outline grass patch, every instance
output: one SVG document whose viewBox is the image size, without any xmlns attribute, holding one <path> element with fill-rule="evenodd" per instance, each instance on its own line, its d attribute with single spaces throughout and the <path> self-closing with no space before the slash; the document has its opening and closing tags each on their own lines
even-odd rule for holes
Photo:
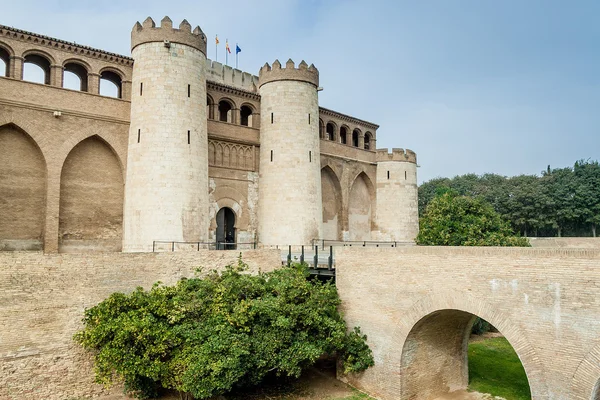
<svg viewBox="0 0 600 400">
<path fill-rule="evenodd" d="M 523 367 L 515 351 L 506 339 L 502 337 L 498 337 L 470 343 L 468 348 L 469 364 L 469 389 L 480 392 L 503 397 L 509 400 L 530 400 L 531 396 L 528 381 Z"/>
</svg>

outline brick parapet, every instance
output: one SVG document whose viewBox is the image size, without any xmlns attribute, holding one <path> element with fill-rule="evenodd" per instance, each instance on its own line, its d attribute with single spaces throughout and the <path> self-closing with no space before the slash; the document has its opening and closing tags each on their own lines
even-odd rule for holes
<svg viewBox="0 0 600 400">
<path fill-rule="evenodd" d="M 392 148 L 391 154 L 387 149 L 376 149 L 376 161 L 379 162 L 393 161 L 417 163 L 416 154 L 415 152 L 409 149 L 396 148 Z"/>
<path fill-rule="evenodd" d="M 30 32 L 2 25 L 0 25 L 0 38 L 6 38 L 36 44 L 55 50 L 59 50 L 71 52 L 79 56 L 85 56 L 123 65 L 129 66 L 133 66 L 133 59 L 130 57 L 106 51 L 83 45 Z"/>
<path fill-rule="evenodd" d="M 180 23 L 179 28 L 173 28 L 171 19 L 166 15 L 161 21 L 161 26 L 157 28 L 153 19 L 149 16 L 141 25 L 138 21 L 134 26 L 131 33 L 131 51 L 140 44 L 154 42 L 164 42 L 166 41 L 186 45 L 194 48 L 206 55 L 207 38 L 198 25 L 192 32 L 191 25 L 185 19 Z"/>
<path fill-rule="evenodd" d="M 309 66 L 303 59 L 296 69 L 295 64 L 290 58 L 286 63 L 286 67 L 282 68 L 281 64 L 277 59 L 272 66 L 267 63 L 260 69 L 259 76 L 259 87 L 271 82 L 286 80 L 306 82 L 318 87 L 319 85 L 319 72 L 316 67 L 312 64 Z"/>
</svg>

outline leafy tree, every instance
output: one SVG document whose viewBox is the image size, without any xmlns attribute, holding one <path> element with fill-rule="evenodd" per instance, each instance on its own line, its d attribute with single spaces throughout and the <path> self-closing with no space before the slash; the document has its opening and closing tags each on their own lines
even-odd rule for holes
<svg viewBox="0 0 600 400">
<path fill-rule="evenodd" d="M 578 211 L 575 204 L 575 185 L 572 168 L 566 168 L 554 169 L 549 172 L 546 172 L 542 178 L 542 184 L 547 197 L 546 207 L 547 219 L 548 224 L 553 228 L 557 230 L 558 237 L 562 236 L 564 228 L 575 223 L 578 218 Z"/>
<path fill-rule="evenodd" d="M 507 222 L 488 204 L 480 198 L 461 196 L 454 192 L 448 192 L 433 199 L 428 205 L 424 215 L 420 220 L 420 231 L 416 240 L 418 245 L 465 246 L 529 246 L 528 239 L 517 237 L 514 233 Z"/>
<path fill-rule="evenodd" d="M 96 381 L 109 385 L 118 378 L 124 382 L 126 392 L 141 399 L 155 397 L 160 388 L 177 390 L 184 396 L 190 395 L 197 399 L 204 399 L 227 392 L 235 387 L 257 384 L 270 374 L 298 377 L 302 371 L 324 354 L 337 355 L 345 373 L 361 371 L 374 364 L 372 354 L 358 328 L 348 333 L 345 323 L 338 310 L 340 301 L 334 284 L 309 281 L 306 266 L 296 265 L 255 276 L 241 273 L 247 268 L 240 260 L 237 267 L 228 267 L 221 275 L 213 271 L 205 278 L 182 279 L 174 286 L 155 284 L 149 292 L 140 287 L 130 294 L 116 293 L 85 312 L 83 329 L 73 338 L 85 348 L 95 352 Z"/>
<path fill-rule="evenodd" d="M 597 236 L 597 226 L 600 225 L 600 164 L 596 161 L 579 160 L 575 163 L 574 168 L 575 194 L 575 207 L 578 211 L 580 221 L 584 224 L 590 224 L 593 238 Z"/>
<path fill-rule="evenodd" d="M 418 191 L 418 207 L 420 216 L 424 215 L 425 210 L 428 203 L 439 194 L 441 194 L 440 191 L 448 190 L 450 188 L 451 180 L 447 178 L 435 178 L 431 180 L 426 182 L 425 182 L 419 186 Z"/>
<path fill-rule="evenodd" d="M 563 168 L 553 169 L 548 166 L 539 176 L 531 175 L 522 175 L 509 178 L 494 174 L 475 175 L 469 174 L 447 178 L 436 178 L 422 184 L 419 188 L 419 215 L 424 216 L 427 205 L 434 197 L 452 189 L 460 195 L 480 197 L 490 204 L 504 219 L 509 221 L 514 230 L 527 236 L 532 233 L 536 236 L 578 236 L 597 235 L 597 227 L 600 223 L 600 166 L 598 161 L 581 160 L 576 162 L 573 168 Z"/>
<path fill-rule="evenodd" d="M 510 178 L 507 182 L 508 192 L 508 198 L 507 205 L 504 216 L 510 221 L 513 227 L 526 236 L 531 232 L 536 232 L 545 225 L 545 217 L 543 213 L 543 205 L 545 201 L 544 194 L 541 189 L 540 181 L 538 177 L 533 175 L 521 175 Z"/>
</svg>

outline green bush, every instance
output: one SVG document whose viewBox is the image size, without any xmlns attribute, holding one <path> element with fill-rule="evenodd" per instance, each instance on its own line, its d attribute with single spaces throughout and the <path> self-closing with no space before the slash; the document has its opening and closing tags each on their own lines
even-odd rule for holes
<svg viewBox="0 0 600 400">
<path fill-rule="evenodd" d="M 124 382 L 126 392 L 140 399 L 154 397 L 160 388 L 173 389 L 197 399 L 204 399 L 227 392 L 236 387 L 255 385 L 269 375 L 297 377 L 323 355 L 337 355 L 345 372 L 357 372 L 374 365 L 372 354 L 358 328 L 348 333 L 346 325 L 338 310 L 340 300 L 334 284 L 309 281 L 306 266 L 296 264 L 273 272 L 251 275 L 242 273 L 247 267 L 240 260 L 237 266 L 229 266 L 221 275 L 214 271 L 204 278 L 183 279 L 173 286 L 164 286 L 157 282 L 149 292 L 140 287 L 129 295 L 116 293 L 85 312 L 83 328 L 73 338 L 85 348 L 94 351 L 96 380 L 108 386 L 118 379 Z"/>
</svg>

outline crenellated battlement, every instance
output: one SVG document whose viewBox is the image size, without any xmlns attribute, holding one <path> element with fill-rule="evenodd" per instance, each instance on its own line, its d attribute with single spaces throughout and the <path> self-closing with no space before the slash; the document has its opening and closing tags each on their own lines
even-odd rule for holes
<svg viewBox="0 0 600 400">
<path fill-rule="evenodd" d="M 398 148 L 392 148 L 391 154 L 386 147 L 385 149 L 376 149 L 376 161 L 379 162 L 392 161 L 396 161 L 416 163 L 416 154 L 413 150 Z"/>
<path fill-rule="evenodd" d="M 285 69 L 284 67 L 283 69 L 281 63 L 276 59 L 272 66 L 267 63 L 260 69 L 259 76 L 259 87 L 267 83 L 275 81 L 289 80 L 306 82 L 312 84 L 317 88 L 319 85 L 319 70 L 312 64 L 309 66 L 303 59 L 296 69 L 295 64 L 290 58 L 286 63 Z"/>
<path fill-rule="evenodd" d="M 245 72 L 223 64 L 219 62 L 208 59 L 206 61 L 206 68 L 207 80 L 213 82 L 230 86 L 244 90 L 257 93 L 259 78 L 251 73 Z"/>
<path fill-rule="evenodd" d="M 157 42 L 169 42 L 183 44 L 197 49 L 206 55 L 207 40 L 205 35 L 198 25 L 192 32 L 192 27 L 185 18 L 179 25 L 179 28 L 173 28 L 172 20 L 166 15 L 161 21 L 161 26 L 157 27 L 153 19 L 149 16 L 141 25 L 138 21 L 134 26 L 131 33 L 131 48 L 133 50 L 137 46 L 144 43 Z"/>
</svg>

